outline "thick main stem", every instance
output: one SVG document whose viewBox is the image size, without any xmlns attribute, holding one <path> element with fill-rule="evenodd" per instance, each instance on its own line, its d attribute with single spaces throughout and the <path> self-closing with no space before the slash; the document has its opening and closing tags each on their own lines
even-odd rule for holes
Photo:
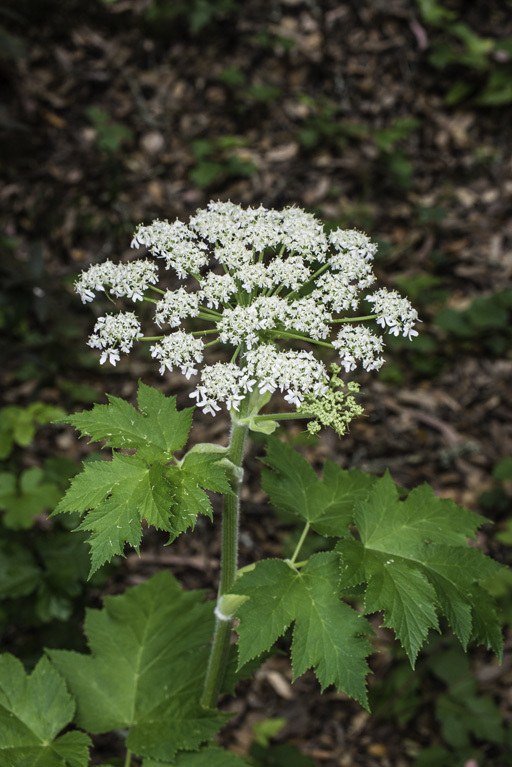
<svg viewBox="0 0 512 767">
<path fill-rule="evenodd" d="M 227 457 L 236 469 L 240 469 L 240 477 L 233 478 L 233 487 L 234 495 L 225 495 L 223 504 L 221 572 L 217 604 L 219 606 L 222 595 L 229 593 L 236 579 L 238 563 L 238 533 L 240 500 L 241 470 L 244 449 L 248 426 L 233 419 L 232 424 L 230 441 Z M 215 631 L 207 671 L 201 704 L 206 707 L 215 707 L 225 675 L 229 654 L 229 648 L 232 626 L 232 620 L 230 616 L 223 616 L 217 609 Z M 241 411 L 240 416 L 245 415 Z"/>
</svg>

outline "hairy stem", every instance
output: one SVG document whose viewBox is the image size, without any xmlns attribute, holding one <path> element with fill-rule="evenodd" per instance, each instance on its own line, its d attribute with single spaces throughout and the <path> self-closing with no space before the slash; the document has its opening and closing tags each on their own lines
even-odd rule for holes
<svg viewBox="0 0 512 767">
<path fill-rule="evenodd" d="M 225 495 L 223 505 L 222 536 L 221 573 L 218 594 L 218 604 L 223 594 L 229 593 L 236 579 L 238 562 L 238 535 L 241 479 L 233 483 L 234 495 Z M 201 703 L 205 707 L 215 707 L 224 678 L 227 665 L 232 625 L 232 617 L 217 613 L 214 637 L 211 649 Z M 242 467 L 243 455 L 248 426 L 233 419 L 232 423 L 230 443 L 226 457 L 237 467 Z"/>
</svg>

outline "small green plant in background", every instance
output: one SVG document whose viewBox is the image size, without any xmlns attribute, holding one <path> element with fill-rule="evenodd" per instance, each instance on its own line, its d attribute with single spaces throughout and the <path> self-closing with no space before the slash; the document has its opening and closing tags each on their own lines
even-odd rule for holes
<svg viewBox="0 0 512 767">
<path fill-rule="evenodd" d="M 512 289 L 506 289 L 485 297 L 475 297 L 466 309 L 460 311 L 449 307 L 443 307 L 435 316 L 433 320 L 435 325 L 455 338 L 460 348 L 468 350 L 482 349 L 496 356 L 506 355 L 510 348 L 512 337 Z"/>
<path fill-rule="evenodd" d="M 243 112 L 250 108 L 258 105 L 267 104 L 271 105 L 279 99 L 282 93 L 280 88 L 270 84 L 262 83 L 256 84 L 248 82 L 247 76 L 240 68 L 233 66 L 228 66 L 218 73 L 216 79 L 228 88 L 231 95 L 237 102 L 236 107 L 237 110 Z"/>
<path fill-rule="evenodd" d="M 299 102 L 307 107 L 309 112 L 308 116 L 304 118 L 302 127 L 298 131 L 297 137 L 300 144 L 309 149 L 327 145 L 338 147 L 345 147 L 351 138 L 357 139 L 365 137 L 368 133 L 368 129 L 365 125 L 347 121 L 342 119 L 342 111 L 339 105 L 331 99 L 324 97 L 315 98 L 303 93 L 299 98 Z"/>
<path fill-rule="evenodd" d="M 37 429 L 44 425 L 64 416 L 64 412 L 61 408 L 41 402 L 34 402 L 25 407 L 11 405 L 0 409 L 0 460 L 4 460 L 10 456 L 15 445 L 22 447 L 26 447 L 32 443 Z"/>
<path fill-rule="evenodd" d="M 467 71 L 464 79 L 457 80 L 445 95 L 446 104 L 453 105 L 469 98 L 478 105 L 490 107 L 512 103 L 512 38 L 496 39 L 483 37 L 471 28 L 456 11 L 449 8 L 439 0 L 415 0 L 422 19 L 427 25 L 433 27 L 442 33 L 439 39 L 436 38 L 430 43 L 428 57 L 431 64 L 438 69 L 452 67 L 458 69 L 463 68 Z"/>
<path fill-rule="evenodd" d="M 392 177 L 399 186 L 406 188 L 410 186 L 414 170 L 413 162 L 407 157 L 404 151 L 400 148 L 400 144 L 408 138 L 422 123 L 416 118 L 396 118 L 390 127 L 373 131 L 373 140 L 378 150 L 380 159 L 386 166 Z"/>
<path fill-rule="evenodd" d="M 392 670 L 385 680 L 377 681 L 372 690 L 372 704 L 376 715 L 394 719 L 400 727 L 406 729 L 407 723 L 417 715 L 419 709 L 428 704 L 433 705 L 433 712 L 439 728 L 438 742 L 420 751 L 415 762 L 415 767 L 459 767 L 474 758 L 481 767 L 493 767 L 493 759 L 487 759 L 485 755 L 490 743 L 503 750 L 512 745 L 512 741 L 501 712 L 491 696 L 481 692 L 467 657 L 454 641 L 432 642 L 419 659 L 417 669 L 414 674 L 405 660 L 395 662 Z"/>
<path fill-rule="evenodd" d="M 257 722 L 253 727 L 254 739 L 249 749 L 249 755 L 250 763 L 256 767 L 315 767 L 314 761 L 292 745 L 285 743 L 273 744 L 272 740 L 283 730 L 287 723 L 286 718 L 276 717 Z"/>
<path fill-rule="evenodd" d="M 106 111 L 97 107 L 91 106 L 86 109 L 85 112 L 96 133 L 95 141 L 99 150 L 108 155 L 114 155 L 122 149 L 123 145 L 133 140 L 133 131 L 129 128 L 113 120 L 110 114 Z"/>
<path fill-rule="evenodd" d="M 238 9 L 238 0 L 150 0 L 143 8 L 142 14 L 147 23 L 154 25 L 160 25 L 182 19 L 187 21 L 189 30 L 193 34 L 197 34 L 211 26 L 215 22 L 221 20 Z M 120 0 L 101 0 L 106 6 L 122 2 Z"/>
<path fill-rule="evenodd" d="M 399 186 L 406 188 L 410 186 L 414 169 L 413 164 L 402 147 L 404 143 L 422 123 L 416 118 L 397 118 L 388 126 L 381 128 L 373 128 L 364 124 L 345 120 L 340 106 L 331 99 L 325 98 L 315 99 L 303 93 L 300 98 L 301 103 L 308 107 L 309 113 L 298 132 L 297 137 L 300 144 L 308 149 L 329 145 L 334 148 L 342 149 L 351 142 L 367 142 L 373 144 L 377 152 L 377 160 L 389 175 L 392 181 Z"/>
<path fill-rule="evenodd" d="M 207 188 L 223 180 L 238 177 L 249 177 L 257 171 L 257 167 L 253 161 L 244 156 L 244 149 L 247 145 L 247 141 L 240 137 L 228 135 L 211 139 L 197 139 L 191 142 L 191 149 L 196 163 L 189 173 L 189 177 L 195 185 L 201 188 Z"/>
<path fill-rule="evenodd" d="M 30 447 L 40 427 L 64 415 L 63 409 L 41 402 L 34 402 L 26 407 L 8 406 L 0 410 L 0 442 L 2 451 L 0 469 L 0 555 L 0 630 L 4 631 L 7 627 L 32 627 L 57 621 L 67 621 L 84 591 L 89 568 L 88 556 L 84 550 L 85 534 L 70 535 L 69 531 L 78 525 L 78 518 L 49 523 L 47 517 L 61 499 L 71 478 L 78 472 L 79 464 L 67 457 L 46 457 L 42 467 L 20 468 L 24 448 Z M 100 575 L 95 585 L 104 584 L 104 576 Z M 46 640 L 53 641 L 48 634 Z"/>
<path fill-rule="evenodd" d="M 193 35 L 210 26 L 214 22 L 235 11 L 238 6 L 238 0 L 151 0 L 144 13 L 147 21 L 159 23 L 179 17 L 185 17 L 188 21 L 190 31 Z"/>
</svg>

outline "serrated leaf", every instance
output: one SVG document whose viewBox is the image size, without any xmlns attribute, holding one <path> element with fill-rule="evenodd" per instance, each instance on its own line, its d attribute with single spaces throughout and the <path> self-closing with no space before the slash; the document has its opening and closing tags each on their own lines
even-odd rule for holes
<svg viewBox="0 0 512 767">
<path fill-rule="evenodd" d="M 91 733 L 101 733 L 116 729 L 129 729 L 126 745 L 135 754 L 161 761 L 171 761 L 177 750 L 194 750 L 215 734 L 229 716 L 199 705 L 213 628 L 213 608 L 211 603 L 203 603 L 203 592 L 184 592 L 170 573 L 162 572 L 143 584 L 129 589 L 122 596 L 106 597 L 103 610 L 87 611 L 85 630 L 91 651 L 91 655 L 55 650 L 48 651 L 52 661 L 65 678 L 77 701 L 77 722 Z"/>
<path fill-rule="evenodd" d="M 59 732 L 71 722 L 75 708 L 72 697 L 67 691 L 63 680 L 45 657 L 41 659 L 30 676 L 26 675 L 21 661 L 8 654 L 0 656 L 0 761 L 3 767 L 86 767 L 88 761 L 90 740 L 84 732 L 67 732 L 59 737 Z"/>
<path fill-rule="evenodd" d="M 343 470 L 337 465 L 330 461 L 325 461 L 323 480 L 324 492 L 324 505 L 320 514 L 312 523 L 312 528 L 318 533 L 325 536 L 340 537 L 348 532 L 349 526 L 353 523 L 355 504 L 359 501 L 365 499 L 377 478 L 364 473 L 358 470 Z"/>
<path fill-rule="evenodd" d="M 204 491 L 208 490 L 225 494 L 232 495 L 233 492 L 226 476 L 226 470 L 221 464 L 222 457 L 215 453 L 207 453 L 193 452 L 186 455 L 180 467 L 168 467 L 168 476 L 173 488 L 174 496 L 173 523 L 172 532 L 174 537 L 180 533 L 194 527 L 198 514 L 203 513 L 211 519 L 213 513 L 210 500 Z"/>
<path fill-rule="evenodd" d="M 331 461 L 326 461 L 323 479 L 319 479 L 310 464 L 294 449 L 277 439 L 267 441 L 267 454 L 263 461 L 272 471 L 264 469 L 262 473 L 262 486 L 274 506 L 301 518 L 310 523 L 315 531 L 326 536 L 341 536 L 346 534 L 353 520 L 355 503 L 367 496 L 375 478 L 356 470 L 349 471 L 343 470 Z"/>
<path fill-rule="evenodd" d="M 367 500 L 356 504 L 355 521 L 361 540 L 348 537 L 338 543 L 337 550 L 341 556 L 342 582 L 346 587 L 366 582 L 365 613 L 384 610 L 384 625 L 393 629 L 413 664 L 430 629 L 438 629 L 437 607 L 441 609 L 464 647 L 472 636 L 492 647 L 499 653 L 501 645 L 497 620 L 487 611 L 492 624 L 484 632 L 477 616 L 480 608 L 476 583 L 496 572 L 500 566 L 477 550 L 467 545 L 467 538 L 472 537 L 485 519 L 445 499 L 437 498 L 429 486 L 424 485 L 412 491 L 404 501 L 400 501 L 398 490 L 387 473 L 373 487 Z"/>
<path fill-rule="evenodd" d="M 186 455 L 181 465 L 182 472 L 190 481 L 195 482 L 204 489 L 224 494 L 233 495 L 233 491 L 226 477 L 226 471 L 221 462 L 223 457 L 213 453 L 207 453 L 193 452 Z"/>
<path fill-rule="evenodd" d="M 264 464 L 274 470 L 263 469 L 262 474 L 262 488 L 269 495 L 273 505 L 280 509 L 299 516 L 306 521 L 310 521 L 315 518 L 316 496 L 318 496 L 318 478 L 312 466 L 294 449 L 277 439 L 269 439 L 267 443 L 266 456 L 262 460 Z"/>
<path fill-rule="evenodd" d="M 81 432 L 82 436 L 89 435 L 92 442 L 106 440 L 106 446 L 114 448 L 135 448 L 149 456 L 169 460 L 175 452 L 183 447 L 187 439 L 191 424 L 193 407 L 178 411 L 176 407 L 176 397 L 167 397 L 158 390 L 139 382 L 138 395 L 139 411 L 125 400 L 108 395 L 109 405 L 95 405 L 91 411 L 77 414 L 65 419 Z"/>
<path fill-rule="evenodd" d="M 160 392 L 140 383 L 138 397 L 140 412 L 127 403 L 114 397 L 108 406 L 97 406 L 90 412 L 70 419 L 84 433 L 92 434 L 94 439 L 108 439 L 112 448 L 127 447 L 138 449 L 134 456 L 113 451 L 111 462 L 91 462 L 72 481 L 71 486 L 53 513 L 78 512 L 87 514 L 78 529 L 89 531 L 92 563 L 91 574 L 106 561 L 123 552 L 126 543 L 138 550 L 141 537 L 141 523 L 144 519 L 150 525 L 170 533 L 171 540 L 195 524 L 198 512 L 212 517 L 212 507 L 204 490 L 232 494 L 219 453 L 194 452 L 170 466 L 171 452 L 185 444 L 190 426 L 191 410 L 177 412 L 174 398 L 167 398 Z"/>
<path fill-rule="evenodd" d="M 231 592 L 245 595 L 250 598 L 236 611 L 240 621 L 237 630 L 239 637 L 239 666 L 269 649 L 294 621 L 294 629 L 291 653 L 295 679 L 312 666 L 323 690 L 331 683 L 367 707 L 367 697 L 365 679 L 368 669 L 365 659 L 372 649 L 363 634 L 372 633 L 368 623 L 352 608 L 340 601 L 337 586 L 339 577 L 336 553 L 328 552 L 313 555 L 299 572 L 281 560 L 265 560 L 257 563 L 253 570 L 245 573 L 236 583 Z"/>
<path fill-rule="evenodd" d="M 123 553 L 126 542 L 138 550 L 141 537 L 141 523 L 144 518 L 158 529 L 169 531 L 173 529 L 170 514 L 174 496 L 172 488 L 166 479 L 164 467 L 158 464 L 149 464 L 135 456 L 113 453 L 111 462 L 96 461 L 85 466 L 84 471 L 73 480 L 71 487 L 54 512 L 89 510 L 85 518 L 77 529 L 91 532 L 89 543 L 91 547 L 91 574 L 112 557 Z"/>
</svg>

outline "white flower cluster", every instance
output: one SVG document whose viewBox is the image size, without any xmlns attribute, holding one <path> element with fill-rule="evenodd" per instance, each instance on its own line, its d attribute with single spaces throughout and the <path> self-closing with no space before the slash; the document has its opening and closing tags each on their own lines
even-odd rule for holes
<svg viewBox="0 0 512 767">
<path fill-rule="evenodd" d="M 135 301 L 143 299 L 153 302 L 157 327 L 179 328 L 183 321 L 193 317 L 196 330 L 192 333 L 181 329 L 156 338 L 150 354 L 160 363 L 160 373 L 178 368 L 187 378 L 198 373 L 205 347 L 217 343 L 233 346 L 232 360 L 203 367 L 199 384 L 192 395 L 205 412 L 215 414 L 222 403 L 236 410 L 249 393 L 283 392 L 287 401 L 298 407 L 307 399 L 326 397 L 330 378 L 324 366 L 311 351 L 294 349 L 303 342 L 337 349 L 345 372 L 352 372 L 359 362 L 365 370 L 378 370 L 383 363 L 383 340 L 355 317 L 342 314 L 356 312 L 363 297 L 373 306 L 373 314 L 364 321 L 374 320 L 393 334 L 413 338 L 418 317 L 408 300 L 384 288 L 371 295 L 365 293 L 375 280 L 372 268 L 376 247 L 363 233 L 338 229 L 326 234 L 323 225 L 313 215 L 293 206 L 277 212 L 263 207 L 245 209 L 230 202 L 212 202 L 186 223 L 157 221 L 148 226 L 139 226 L 132 241 L 132 247 L 144 246 L 180 278 L 194 281 L 179 289 L 163 292 L 154 287 L 157 279 L 156 266 L 145 259 L 115 266 L 110 262 L 84 272 L 75 286 L 84 301 L 90 301 L 99 290 Z M 124 313 L 99 319 L 89 345 L 102 349 L 102 362 L 108 359 L 115 365 L 121 351 L 129 351 L 134 340 L 142 336 L 135 314 Z M 336 334 L 334 324 L 348 321 Z"/>
<path fill-rule="evenodd" d="M 167 291 L 162 299 L 156 303 L 155 320 L 156 324 L 161 328 L 163 324 L 167 324 L 171 327 L 178 327 L 183 319 L 197 316 L 199 312 L 199 298 L 197 293 L 188 292 L 181 288 L 176 291 Z"/>
<path fill-rule="evenodd" d="M 251 374 L 257 382 L 260 394 L 267 392 L 272 393 L 278 389 L 282 392 L 287 392 L 285 399 L 292 404 L 298 405 L 304 398 L 303 394 L 312 393 L 320 397 L 327 390 L 328 378 L 324 364 L 316 359 L 313 353 L 304 350 L 298 351 L 290 350 L 283 352 L 279 351 L 274 345 L 265 344 L 247 353 L 247 367 Z"/>
<path fill-rule="evenodd" d="M 167 222 L 156 221 L 149 227 L 139 227 L 132 240 L 131 246 L 137 248 L 142 245 L 149 249 L 152 254 L 165 260 L 167 269 L 173 268 L 182 280 L 191 274 L 195 274 L 208 263 L 207 245 L 199 240 L 197 235 L 183 223 L 177 220 L 172 225 Z"/>
<path fill-rule="evenodd" d="M 120 357 L 119 350 L 129 354 L 135 340 L 143 337 L 139 320 L 134 313 L 127 312 L 114 315 L 107 315 L 98 319 L 88 342 L 89 347 L 103 349 L 100 359 L 100 365 L 107 360 L 115 366 Z"/>
<path fill-rule="evenodd" d="M 176 367 L 180 368 L 181 372 L 188 380 L 192 375 L 196 375 L 198 370 L 194 365 L 201 363 L 203 359 L 203 354 L 204 344 L 201 339 L 197 339 L 193 336 L 182 331 L 181 330 L 164 337 L 161 341 L 150 348 L 151 356 L 161 362 L 160 373 L 163 375 L 166 370 L 171 371 Z"/>
<path fill-rule="evenodd" d="M 75 284 L 75 289 L 84 303 L 91 301 L 95 298 L 95 293 L 109 291 L 114 297 L 127 297 L 135 301 L 142 301 L 145 293 L 149 286 L 158 283 L 158 270 L 156 265 L 148 260 L 139 260 L 124 264 L 115 264 L 109 260 L 102 264 L 94 265 L 84 272 Z"/>
<path fill-rule="evenodd" d="M 233 363 L 218 363 L 204 367 L 201 373 L 201 382 L 190 396 L 196 399 L 198 405 L 205 412 L 214 415 L 220 409 L 219 402 L 224 403 L 229 408 L 238 409 L 246 394 L 253 391 L 256 385 L 259 394 L 273 393 L 277 390 L 286 392 L 285 400 L 297 407 L 304 399 L 304 395 L 311 393 L 317 396 L 324 394 L 328 388 L 328 376 L 324 364 L 317 360 L 312 352 L 289 350 L 281 353 L 274 345 L 264 344 L 246 354 L 246 365 L 243 369 Z"/>
<path fill-rule="evenodd" d="M 383 288 L 372 295 L 366 296 L 366 300 L 374 304 L 374 312 L 379 315 L 376 322 L 383 327 L 388 326 L 390 334 L 397 336 L 401 333 L 410 340 L 419 333 L 413 329 L 418 319 L 417 311 L 411 306 L 410 302 L 395 291 L 388 291 Z"/>
<path fill-rule="evenodd" d="M 362 325 L 357 326 L 351 325 L 345 325 L 338 334 L 336 339 L 332 342 L 334 347 L 339 350 L 341 362 L 344 367 L 346 372 L 350 372 L 356 369 L 357 365 L 357 360 L 361 360 L 364 369 L 368 371 L 373 370 L 378 370 L 385 362 L 384 358 L 378 356 L 383 350 L 384 345 L 382 339 L 374 334 L 366 327 Z"/>
</svg>

